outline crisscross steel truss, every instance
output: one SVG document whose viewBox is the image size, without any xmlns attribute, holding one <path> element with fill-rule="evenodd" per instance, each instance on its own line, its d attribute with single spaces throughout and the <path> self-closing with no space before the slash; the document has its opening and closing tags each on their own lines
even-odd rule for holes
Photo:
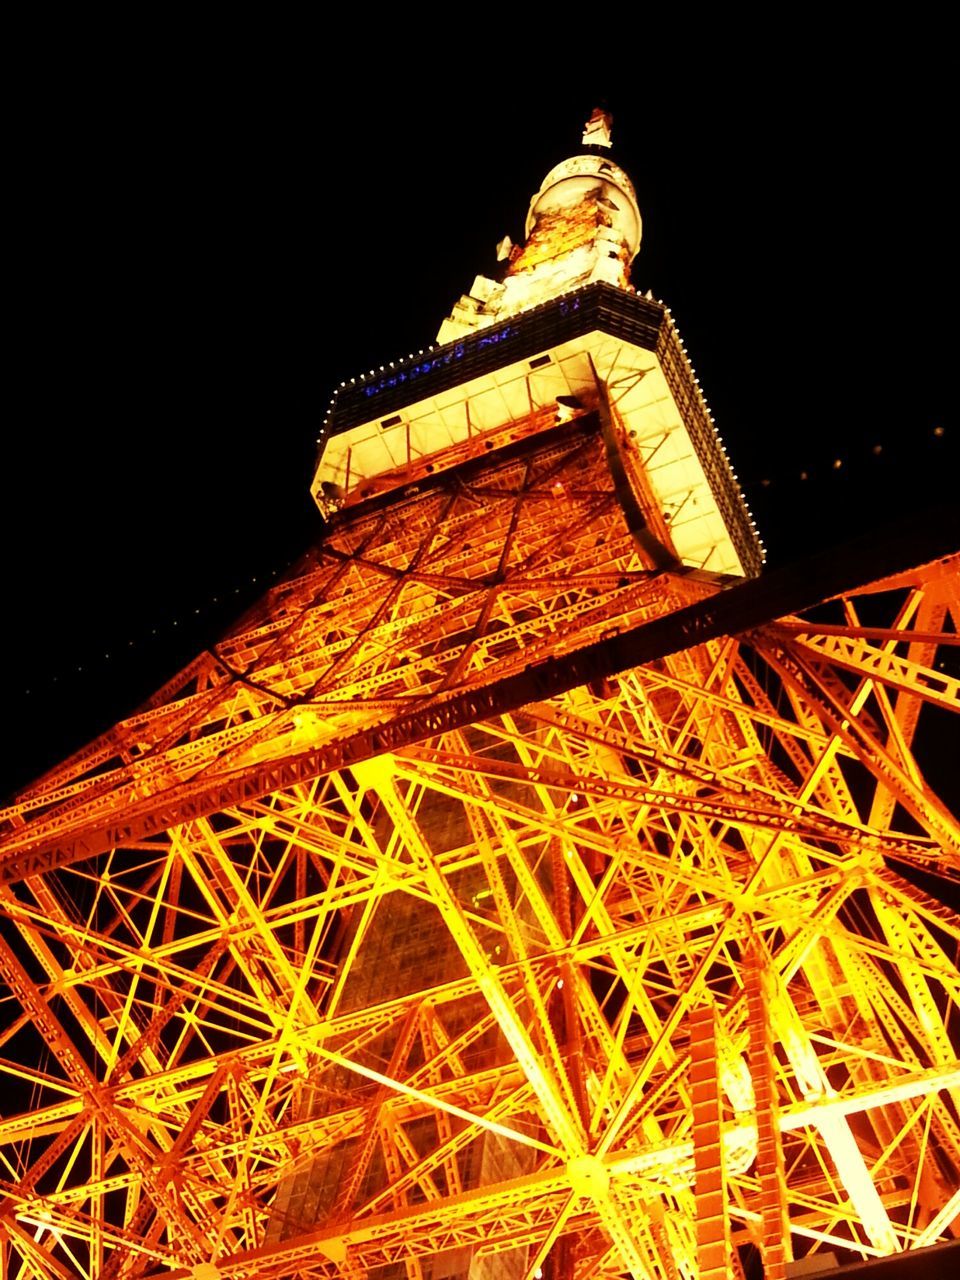
<svg viewBox="0 0 960 1280">
<path fill-rule="evenodd" d="M 748 1247 L 762 1250 L 770 1277 L 793 1255 L 826 1248 L 868 1257 L 948 1239 L 960 1208 L 959 920 L 913 869 L 950 880 L 960 868 L 958 821 L 926 783 L 917 755 L 956 750 L 958 562 L 939 553 L 817 605 L 823 588 L 807 574 L 739 586 L 651 561 L 619 504 L 597 414 L 589 413 L 399 496 L 340 514 L 319 546 L 238 627 L 136 714 L 31 789 L 3 814 L 0 1043 L 0 1275 L 7 1277 L 176 1277 L 567 1278 L 735 1275 Z"/>
</svg>

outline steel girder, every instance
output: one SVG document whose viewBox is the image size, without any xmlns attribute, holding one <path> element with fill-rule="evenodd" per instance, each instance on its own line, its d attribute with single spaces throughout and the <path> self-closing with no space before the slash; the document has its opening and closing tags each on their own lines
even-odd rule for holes
<svg viewBox="0 0 960 1280">
<path fill-rule="evenodd" d="M 0 968 L 6 988 L 0 1039 L 5 1104 L 0 1126 L 0 1253 L 7 1276 L 309 1276 L 694 1277 L 709 1247 L 766 1250 L 769 1275 L 787 1256 L 827 1247 L 865 1258 L 947 1239 L 959 1210 L 958 918 L 951 904 L 960 853 L 957 817 L 924 778 L 956 741 L 958 565 L 937 525 L 745 585 L 652 563 L 623 516 L 595 415 L 588 415 L 403 496 L 335 520 L 322 543 L 231 634 L 127 720 L 35 785 L 3 814 Z M 723 1229 L 697 1242 L 696 1222 L 707 1204 L 722 1206 Z"/>
</svg>

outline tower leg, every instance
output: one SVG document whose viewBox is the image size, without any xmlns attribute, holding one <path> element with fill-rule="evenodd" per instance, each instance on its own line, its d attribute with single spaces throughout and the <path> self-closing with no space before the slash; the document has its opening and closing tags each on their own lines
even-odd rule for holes
<svg viewBox="0 0 960 1280">
<path fill-rule="evenodd" d="M 754 940 L 747 949 L 745 957 L 749 1034 L 749 1062 L 753 1085 L 758 1142 L 757 1151 L 757 1169 L 760 1192 L 761 1246 L 765 1280 L 785 1280 L 787 1262 L 792 1256 L 785 1190 L 784 1163 L 777 1110 L 775 1059 L 769 1014 L 770 1002 L 775 995 L 770 978 L 766 952 L 759 940 Z"/>
<path fill-rule="evenodd" d="M 692 1109 L 695 1180 L 694 1187 L 697 1222 L 697 1259 L 701 1280 L 727 1280 L 730 1248 L 729 1220 L 727 1215 L 721 1134 L 721 1107 L 717 1050 L 716 1011 L 712 1005 L 702 1005 L 690 1011 L 690 1096 Z"/>
</svg>

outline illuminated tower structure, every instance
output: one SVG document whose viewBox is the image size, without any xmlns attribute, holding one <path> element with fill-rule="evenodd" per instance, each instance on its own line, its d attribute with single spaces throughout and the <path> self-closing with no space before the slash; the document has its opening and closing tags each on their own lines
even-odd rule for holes
<svg viewBox="0 0 960 1280">
<path fill-rule="evenodd" d="M 960 1210 L 959 920 L 915 875 L 956 879 L 960 865 L 958 821 L 926 784 L 912 749 L 929 725 L 943 736 L 960 696 L 938 655 L 956 641 L 960 593 L 947 533 L 929 523 L 766 576 L 746 509 L 667 309 L 628 284 L 642 226 L 632 183 L 608 155 L 609 120 L 595 112 L 579 154 L 553 169 L 530 204 L 525 245 L 500 244 L 501 278 L 479 277 L 442 327 L 437 346 L 341 386 L 328 413 L 313 491 L 327 524 L 316 546 L 237 626 L 133 715 L 32 786 L 0 815 L 0 1074 L 0 1274 L 6 1277 L 508 1280 L 719 1276 L 786 1273 L 791 1258 L 880 1256 L 950 1239 Z"/>
</svg>

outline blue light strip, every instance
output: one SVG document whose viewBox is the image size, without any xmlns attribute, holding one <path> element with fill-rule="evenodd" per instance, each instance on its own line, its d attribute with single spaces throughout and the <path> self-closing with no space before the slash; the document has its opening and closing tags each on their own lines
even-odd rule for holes
<svg viewBox="0 0 960 1280">
<path fill-rule="evenodd" d="M 463 358 L 467 350 L 466 342 L 462 340 L 445 347 L 441 353 L 414 366 L 407 370 L 401 369 L 394 373 L 383 377 L 371 385 L 362 387 L 364 396 L 372 397 L 389 388 L 393 388 L 416 379 Z M 517 326 L 508 324 L 496 331 L 479 335 L 471 342 L 471 347 L 478 350 L 504 342 L 517 334 Z"/>
</svg>

